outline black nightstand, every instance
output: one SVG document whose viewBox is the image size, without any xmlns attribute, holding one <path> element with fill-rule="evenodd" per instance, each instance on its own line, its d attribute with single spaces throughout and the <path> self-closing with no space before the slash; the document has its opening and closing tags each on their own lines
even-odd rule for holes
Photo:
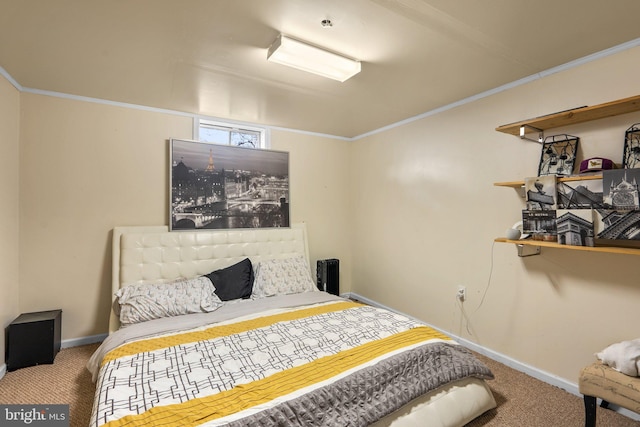
<svg viewBox="0 0 640 427">
<path fill-rule="evenodd" d="M 6 363 L 8 371 L 13 371 L 17 369 L 42 364 L 52 364 L 61 346 L 61 322 L 62 310 L 52 310 L 39 312 L 25 313 L 20 315 L 8 326 L 6 352 Z"/>
</svg>

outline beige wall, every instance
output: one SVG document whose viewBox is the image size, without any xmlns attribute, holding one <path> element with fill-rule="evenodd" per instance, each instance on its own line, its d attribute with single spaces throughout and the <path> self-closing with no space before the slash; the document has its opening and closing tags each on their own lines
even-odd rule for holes
<svg viewBox="0 0 640 427">
<path fill-rule="evenodd" d="M 0 321 L 3 327 L 9 324 L 19 313 L 19 276 L 18 259 L 19 237 L 19 184 L 18 180 L 19 148 L 20 94 L 18 90 L 3 77 L 0 77 L 0 150 L 2 154 L 2 165 L 0 169 L 0 195 L 2 202 L 0 213 L 0 274 Z M 5 363 L 5 345 L 4 334 L 0 342 L 0 368 Z"/>
<path fill-rule="evenodd" d="M 593 354 L 612 342 L 639 337 L 640 259 L 635 256 L 591 253 L 543 248 L 541 256 L 519 258 L 513 245 L 493 243 L 493 238 L 504 235 L 504 230 L 520 219 L 523 201 L 512 188 L 493 187 L 494 182 L 519 180 L 536 175 L 541 145 L 494 131 L 499 125 L 579 106 L 596 104 L 640 94 L 640 80 L 637 76 L 639 48 L 568 70 L 352 143 L 351 179 L 354 187 L 352 216 L 353 292 L 424 320 L 455 335 L 576 384 L 580 367 L 594 360 Z M 640 120 L 640 112 L 557 130 L 546 134 L 568 133 L 580 136 L 580 157 L 605 156 L 621 162 L 625 129 Z M 468 298 L 461 307 L 454 298 L 458 285 L 466 285 Z"/>
<path fill-rule="evenodd" d="M 168 138 L 191 138 L 192 120 L 188 117 L 33 94 L 22 93 L 23 114 L 21 122 L 20 195 L 20 310 L 24 312 L 59 308 L 63 309 L 63 340 L 105 333 L 110 306 L 111 266 L 110 230 L 117 225 L 168 225 Z M 274 130 L 271 143 L 274 149 L 290 151 L 290 166 L 292 210 L 291 220 L 307 222 L 311 242 L 310 253 L 312 260 L 329 256 L 344 257 L 348 264 L 348 242 L 345 238 L 347 218 L 346 203 L 348 191 L 346 166 L 348 150 L 347 142 Z M 339 172 L 326 177 L 324 165 L 314 159 L 335 157 Z"/>
<path fill-rule="evenodd" d="M 20 311 L 25 312 L 61 308 L 63 312 L 62 339 L 85 337 L 106 332 L 110 306 L 111 262 L 110 230 L 116 225 L 160 225 L 168 222 L 168 137 L 190 137 L 192 125 L 190 118 L 38 95 L 22 93 L 20 187 Z"/>
<path fill-rule="evenodd" d="M 349 202 L 351 193 L 351 187 L 349 179 L 349 142 L 342 140 L 291 132 L 273 130 L 271 134 L 271 149 L 290 151 L 291 197 L 292 218 L 294 222 L 306 222 L 310 249 L 311 268 L 315 271 L 316 260 L 330 258 L 340 259 L 340 291 L 343 293 L 351 291 L 351 255 Z"/>
</svg>

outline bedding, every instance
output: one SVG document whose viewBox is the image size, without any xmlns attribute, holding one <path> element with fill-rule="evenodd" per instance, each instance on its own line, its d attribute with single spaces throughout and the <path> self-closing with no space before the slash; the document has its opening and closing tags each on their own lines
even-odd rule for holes
<svg viewBox="0 0 640 427">
<path fill-rule="evenodd" d="M 492 379 L 492 373 L 467 350 L 444 335 L 421 323 L 389 311 L 348 301 L 322 292 L 308 292 L 226 304 L 213 312 L 159 319 L 129 326 L 109 336 L 90 360 L 88 367 L 97 379 L 97 388 L 91 422 L 92 426 L 115 425 L 230 425 L 366 426 L 394 411 L 419 396 L 454 381 L 470 377 Z"/>
<path fill-rule="evenodd" d="M 91 426 L 142 425 L 279 425 L 403 427 L 460 427 L 497 405 L 486 381 L 492 373 L 459 344 L 418 321 L 378 308 L 358 304 L 318 291 L 311 278 L 305 224 L 292 224 L 291 228 L 168 232 L 166 227 L 116 227 L 113 231 L 112 293 L 114 297 L 109 322 L 109 335 L 87 363 L 97 387 Z M 144 286 L 210 276 L 217 308 L 188 314 L 175 310 L 161 317 L 122 326 L 118 312 L 119 298 L 129 286 Z M 247 298 L 247 283 L 251 280 L 246 265 L 254 266 L 251 298 Z"/>
<path fill-rule="evenodd" d="M 254 278 L 253 266 L 249 258 L 245 258 L 244 260 L 225 268 L 217 270 L 205 275 L 212 282 L 215 287 L 215 293 L 222 301 L 226 301 L 243 298 L 249 298 L 252 293 Z"/>
<path fill-rule="evenodd" d="M 136 284 L 118 290 L 115 294 L 117 303 L 115 308 L 123 326 L 155 319 L 194 313 L 213 311 L 222 305 L 222 301 L 216 296 L 214 287 L 211 281 L 205 277 L 198 277 L 190 279 L 180 279 L 164 283 Z"/>
<path fill-rule="evenodd" d="M 256 276 L 253 289 L 252 298 L 261 298 L 276 295 L 292 294 L 304 292 L 317 291 L 316 285 L 312 282 L 307 263 L 303 256 L 294 256 L 296 257 L 269 260 L 259 262 L 256 266 Z"/>
</svg>

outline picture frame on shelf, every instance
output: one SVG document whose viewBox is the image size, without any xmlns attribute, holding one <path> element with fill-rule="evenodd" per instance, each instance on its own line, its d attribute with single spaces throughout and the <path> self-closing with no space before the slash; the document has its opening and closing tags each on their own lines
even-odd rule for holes
<svg viewBox="0 0 640 427">
<path fill-rule="evenodd" d="M 556 227 L 558 243 L 562 245 L 582 246 L 595 247 L 595 235 L 593 213 L 592 209 L 558 209 L 556 212 Z"/>
<path fill-rule="evenodd" d="M 572 176 L 576 161 L 576 156 L 580 137 L 564 134 L 550 136 L 545 138 L 542 144 L 542 148 L 538 172 L 538 176 L 554 175 L 559 176 Z"/>
<path fill-rule="evenodd" d="M 603 171 L 603 202 L 604 208 L 620 211 L 636 211 L 640 210 L 640 184 L 640 169 L 620 169 Z"/>
<path fill-rule="evenodd" d="M 548 175 L 550 176 L 532 177 L 525 178 L 524 185 L 526 205 L 526 210 L 555 210 L 557 207 L 556 175 Z"/>
<path fill-rule="evenodd" d="M 553 242 L 557 242 L 557 237 L 556 210 L 522 210 L 523 233 L 531 235 L 532 240 L 535 240 Z"/>
<path fill-rule="evenodd" d="M 597 179 L 588 179 L 576 181 L 557 181 L 557 189 L 558 209 L 604 209 L 605 207 L 603 200 L 603 182 L 601 176 Z"/>
<path fill-rule="evenodd" d="M 623 155 L 622 168 L 625 169 L 640 168 L 640 123 L 634 124 L 625 131 L 625 137 Z"/>
<path fill-rule="evenodd" d="M 640 211 L 622 211 L 613 209 L 611 210 L 594 210 L 594 226 L 597 239 L 609 241 L 640 241 Z M 625 225 L 622 228 L 621 224 Z"/>
</svg>

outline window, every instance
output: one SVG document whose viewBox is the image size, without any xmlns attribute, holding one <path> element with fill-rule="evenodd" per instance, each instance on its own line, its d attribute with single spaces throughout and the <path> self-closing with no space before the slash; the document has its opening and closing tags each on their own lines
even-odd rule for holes
<svg viewBox="0 0 640 427">
<path fill-rule="evenodd" d="M 219 122 L 202 119 L 196 119 L 195 139 L 200 141 L 207 142 L 239 146 L 251 148 L 267 148 L 266 133 L 266 129 L 258 127 L 242 125 L 238 125 L 231 123 Z"/>
</svg>

